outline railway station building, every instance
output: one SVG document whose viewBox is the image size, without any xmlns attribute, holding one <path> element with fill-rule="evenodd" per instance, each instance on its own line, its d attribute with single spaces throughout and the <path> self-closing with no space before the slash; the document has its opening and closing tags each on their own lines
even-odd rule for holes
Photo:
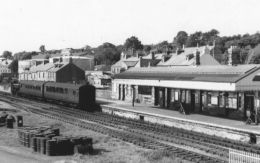
<svg viewBox="0 0 260 163">
<path fill-rule="evenodd" d="M 114 79 L 112 82 L 112 98 L 129 102 L 129 104 L 142 103 L 172 110 L 177 110 L 182 107 L 186 113 L 199 113 L 236 119 L 243 120 L 249 116 L 254 120 L 259 114 L 258 114 L 260 102 L 260 65 L 236 65 L 238 66 L 218 65 L 209 66 L 203 65 L 192 66 L 157 67 L 150 67 L 132 68 L 122 73 L 115 75 Z"/>
</svg>

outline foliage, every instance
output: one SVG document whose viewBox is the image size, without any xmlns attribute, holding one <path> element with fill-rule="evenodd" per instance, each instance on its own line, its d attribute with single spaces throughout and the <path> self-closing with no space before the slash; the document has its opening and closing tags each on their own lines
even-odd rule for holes
<svg viewBox="0 0 260 163">
<path fill-rule="evenodd" d="M 2 57 L 8 59 L 12 59 L 13 58 L 12 53 L 13 52 L 8 51 L 4 51 L 2 55 Z"/>
<path fill-rule="evenodd" d="M 11 64 L 7 67 L 10 68 L 12 73 L 18 74 L 18 61 L 19 60 L 15 59 L 10 63 Z"/>
<path fill-rule="evenodd" d="M 134 53 L 138 50 L 142 50 L 143 48 L 143 46 L 141 42 L 137 37 L 133 36 L 131 37 L 126 39 L 125 43 L 124 44 L 124 49 L 128 51 L 131 50 L 132 52 L 133 53 Z"/>
<path fill-rule="evenodd" d="M 14 59 L 21 60 L 31 59 L 32 57 L 33 56 L 38 54 L 39 53 L 32 51 L 34 52 L 27 52 L 23 51 L 25 52 L 19 52 L 14 54 Z"/>
<path fill-rule="evenodd" d="M 121 53 L 116 47 L 116 46 L 110 43 L 104 43 L 104 44 L 98 47 L 94 50 L 95 52 L 95 60 L 97 64 L 101 64 L 110 65 L 114 63 L 120 59 L 120 53 Z"/>
<path fill-rule="evenodd" d="M 39 49 L 41 53 L 44 53 L 46 51 L 45 46 L 46 45 L 41 45 Z"/>
<path fill-rule="evenodd" d="M 175 38 L 174 36 L 174 41 L 178 47 L 181 47 L 186 44 L 187 38 L 188 40 L 188 36 L 187 32 L 183 31 L 179 31 L 176 36 Z"/>
</svg>

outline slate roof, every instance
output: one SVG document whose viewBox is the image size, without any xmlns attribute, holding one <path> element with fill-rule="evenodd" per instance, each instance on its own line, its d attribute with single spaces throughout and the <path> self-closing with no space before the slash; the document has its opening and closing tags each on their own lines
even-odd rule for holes
<svg viewBox="0 0 260 163">
<path fill-rule="evenodd" d="M 132 68 L 122 73 L 115 75 L 114 78 L 119 79 L 140 79 L 161 80 L 168 80 L 191 81 L 197 81 L 220 82 L 236 82 L 245 76 L 256 70 L 258 70 L 260 67 L 259 65 L 247 65 L 231 66 L 222 65 L 218 66 L 183 66 L 165 67 L 161 67 L 139 68 Z"/>
<path fill-rule="evenodd" d="M 200 53 L 200 61 L 201 65 L 220 65 L 220 64 L 216 59 L 212 57 L 209 53 L 205 52 L 207 50 L 209 51 L 214 47 L 210 46 L 203 46 L 201 47 L 193 47 L 185 48 L 184 52 L 181 53 L 177 55 L 177 53 L 175 53 L 171 54 L 172 57 L 168 60 L 166 62 L 160 61 L 162 62 L 158 63 L 158 66 L 168 66 L 185 65 L 194 65 L 195 63 L 195 52 L 198 50 Z M 188 56 L 192 56 L 192 55 L 194 56 L 187 60 Z"/>
<path fill-rule="evenodd" d="M 139 61 L 124 61 L 124 62 L 127 66 L 128 67 L 134 67 L 137 63 Z"/>
<path fill-rule="evenodd" d="M 42 62 L 42 64 L 35 66 L 37 65 L 32 66 L 30 69 L 31 72 L 44 71 L 46 71 L 55 66 L 54 65 L 53 63 L 49 63 L 43 64 Z"/>
<path fill-rule="evenodd" d="M 58 71 L 69 64 L 71 63 L 58 63 L 56 64 L 55 62 L 55 66 L 52 67 L 47 71 L 52 72 L 57 72 Z"/>
</svg>

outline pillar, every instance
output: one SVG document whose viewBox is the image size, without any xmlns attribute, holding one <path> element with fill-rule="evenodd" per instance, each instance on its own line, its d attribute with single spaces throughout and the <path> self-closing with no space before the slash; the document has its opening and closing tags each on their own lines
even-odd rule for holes
<svg viewBox="0 0 260 163">
<path fill-rule="evenodd" d="M 254 104 L 255 116 L 255 124 L 258 125 L 258 108 L 259 102 L 258 98 L 259 100 L 258 91 L 256 91 L 254 92 L 255 96 L 254 94 L 255 98 L 254 97 L 255 101 Z"/>
<path fill-rule="evenodd" d="M 152 105 L 153 103 L 155 107 L 155 97 L 156 99 L 155 94 L 155 87 L 153 85 L 152 87 L 151 90 L 152 88 L 151 93 L 151 97 Z"/>
<path fill-rule="evenodd" d="M 164 93 L 164 97 L 165 97 L 164 101 L 165 105 L 165 108 L 168 108 L 168 101 L 167 103 L 168 99 L 167 101 L 168 97 L 168 96 L 167 92 L 168 94 L 167 90 L 169 89 L 165 88 Z"/>
</svg>

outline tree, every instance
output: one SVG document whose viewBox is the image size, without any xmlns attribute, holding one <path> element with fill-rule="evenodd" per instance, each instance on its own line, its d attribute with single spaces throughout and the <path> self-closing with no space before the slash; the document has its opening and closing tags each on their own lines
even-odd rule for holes
<svg viewBox="0 0 260 163">
<path fill-rule="evenodd" d="M 114 63 L 120 59 L 120 51 L 117 50 L 116 46 L 110 43 L 104 43 L 104 44 L 100 46 L 95 49 L 95 61 L 99 64 L 101 64 L 110 65 Z"/>
<path fill-rule="evenodd" d="M 149 54 L 152 48 L 150 45 L 144 45 L 144 48 L 143 49 L 146 54 Z"/>
<path fill-rule="evenodd" d="M 41 53 L 44 53 L 46 51 L 45 46 L 46 45 L 41 45 L 39 49 Z"/>
<path fill-rule="evenodd" d="M 217 37 L 218 37 L 219 31 L 215 30 L 217 29 L 213 29 L 209 31 L 202 34 L 202 38 L 203 44 L 209 45 L 213 45 L 214 42 Z"/>
<path fill-rule="evenodd" d="M 12 56 L 12 52 L 8 51 L 4 51 L 2 55 L 2 57 L 6 58 L 7 59 L 12 59 L 13 57 Z"/>
<path fill-rule="evenodd" d="M 188 47 L 194 47 L 198 45 L 199 46 L 205 45 L 205 44 L 202 39 L 203 33 L 201 31 L 197 31 L 199 32 L 196 32 L 192 34 L 191 33 L 187 40 L 186 45 Z"/>
<path fill-rule="evenodd" d="M 141 50 L 143 49 L 143 45 L 142 45 L 141 41 L 139 41 L 137 37 L 133 36 L 131 37 L 126 39 L 125 44 L 124 42 L 124 46 L 125 50 L 131 50 L 132 52 L 133 55 L 137 50 Z"/>
<path fill-rule="evenodd" d="M 38 54 L 39 53 L 32 51 L 34 52 L 28 52 L 22 51 L 24 52 L 19 52 L 14 54 L 14 59 L 21 60 L 31 59 L 32 57 L 33 56 Z"/>
<path fill-rule="evenodd" d="M 19 60 L 15 59 L 10 63 L 11 64 L 7 67 L 10 68 L 12 73 L 17 74 L 18 74 L 18 61 Z"/>
<path fill-rule="evenodd" d="M 184 31 L 179 31 L 176 36 L 175 38 L 174 36 L 174 42 L 178 45 L 176 46 L 181 47 L 186 44 L 186 42 L 188 38 L 188 34 Z"/>
</svg>

